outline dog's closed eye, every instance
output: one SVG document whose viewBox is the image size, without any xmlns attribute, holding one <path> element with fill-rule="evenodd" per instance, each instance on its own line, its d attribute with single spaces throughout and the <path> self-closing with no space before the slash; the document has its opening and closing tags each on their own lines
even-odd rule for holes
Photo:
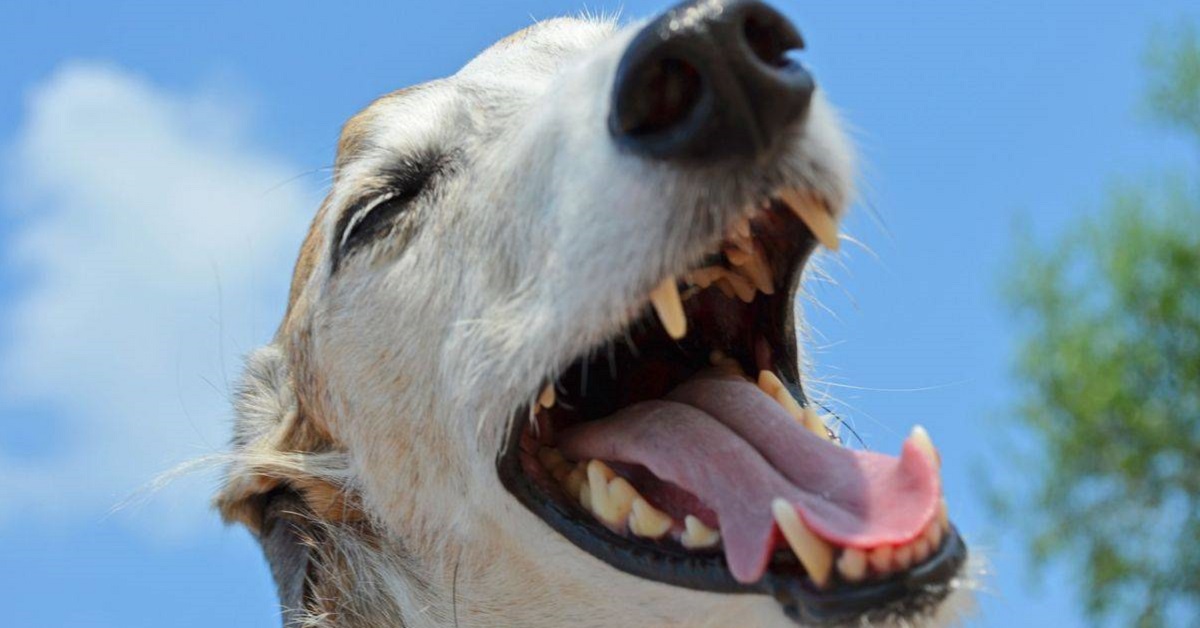
<svg viewBox="0 0 1200 628">
<path fill-rule="evenodd" d="M 440 169 L 440 164 L 436 159 L 422 162 L 410 162 L 389 172 L 386 176 L 386 183 L 381 189 L 366 195 L 343 212 L 337 224 L 337 245 L 334 258 L 335 270 L 339 261 L 362 246 L 388 233 L 395 223 L 397 218 L 406 213 L 413 203 L 426 189 L 430 181 Z"/>
</svg>

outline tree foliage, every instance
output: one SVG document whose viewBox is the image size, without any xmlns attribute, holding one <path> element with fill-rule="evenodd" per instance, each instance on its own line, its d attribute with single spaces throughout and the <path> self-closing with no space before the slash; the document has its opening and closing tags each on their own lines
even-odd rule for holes
<svg viewBox="0 0 1200 628">
<path fill-rule="evenodd" d="M 1048 245 L 1022 244 L 1007 291 L 1023 332 L 1016 369 L 1022 392 L 1016 419 L 1034 436 L 1040 453 L 1031 481 L 1035 490 L 1002 510 L 1012 524 L 1029 534 L 1032 555 L 1040 563 L 1060 558 L 1073 569 L 1090 617 L 1117 625 L 1162 626 L 1200 625 L 1200 181 L 1196 172 L 1182 172 L 1153 183 L 1114 187 L 1102 211 L 1081 220 Z M 1200 146 L 1200 45 L 1194 29 L 1184 29 L 1153 43 L 1147 56 L 1150 79 L 1147 102 L 1156 121 Z"/>
</svg>

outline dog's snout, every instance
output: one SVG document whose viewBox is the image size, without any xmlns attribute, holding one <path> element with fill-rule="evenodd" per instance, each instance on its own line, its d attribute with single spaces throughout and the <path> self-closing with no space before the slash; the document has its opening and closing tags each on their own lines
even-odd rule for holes
<svg viewBox="0 0 1200 628">
<path fill-rule="evenodd" d="M 808 71 L 788 56 L 789 52 L 803 48 L 803 40 L 794 25 L 773 8 L 756 0 L 691 0 L 671 9 L 638 32 L 623 56 L 615 76 L 609 126 L 619 145 L 637 154 L 652 158 L 713 161 L 731 157 L 754 157 L 770 149 L 781 132 L 807 112 L 815 85 Z"/>
</svg>

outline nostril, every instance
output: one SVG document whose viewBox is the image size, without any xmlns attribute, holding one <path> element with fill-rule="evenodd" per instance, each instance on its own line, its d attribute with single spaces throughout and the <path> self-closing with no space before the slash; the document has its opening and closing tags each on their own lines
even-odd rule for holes
<svg viewBox="0 0 1200 628">
<path fill-rule="evenodd" d="M 668 130 L 686 119 L 696 107 L 702 96 L 703 80 L 700 73 L 694 65 L 683 60 L 667 57 L 647 64 L 625 87 L 627 93 L 637 95 L 625 102 L 618 120 L 620 131 L 631 137 L 651 135 Z"/>
<path fill-rule="evenodd" d="M 746 16 L 743 24 L 742 33 L 745 41 L 757 59 L 770 67 L 783 68 L 793 64 L 787 53 L 803 49 L 804 43 L 796 31 L 773 12 L 769 13 L 755 12 Z"/>
</svg>

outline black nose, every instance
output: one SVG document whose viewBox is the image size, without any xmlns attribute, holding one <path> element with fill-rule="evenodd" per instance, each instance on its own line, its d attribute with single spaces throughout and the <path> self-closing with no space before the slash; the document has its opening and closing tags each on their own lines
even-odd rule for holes
<svg viewBox="0 0 1200 628">
<path fill-rule="evenodd" d="M 803 40 L 794 26 L 773 8 L 755 0 L 693 0 L 674 7 L 645 27 L 631 42 L 616 71 L 609 126 L 620 145 L 637 154 L 653 158 L 713 161 L 733 157 L 754 157 L 770 149 L 783 130 L 807 111 L 815 85 L 809 72 L 785 54 L 803 48 Z"/>
</svg>

